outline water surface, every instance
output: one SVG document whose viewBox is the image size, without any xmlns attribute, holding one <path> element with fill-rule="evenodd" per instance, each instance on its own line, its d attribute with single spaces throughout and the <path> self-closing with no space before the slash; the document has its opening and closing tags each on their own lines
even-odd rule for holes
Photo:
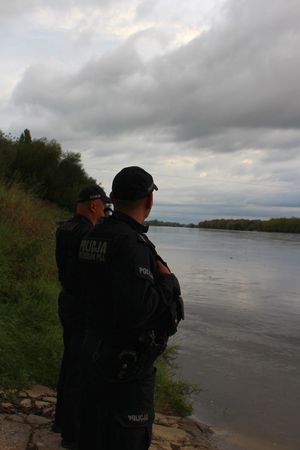
<svg viewBox="0 0 300 450">
<path fill-rule="evenodd" d="M 158 227 L 151 227 L 149 235 L 180 281 L 185 302 L 186 318 L 172 342 L 180 345 L 178 360 L 178 372 L 187 379 L 198 384 L 203 390 L 194 400 L 194 413 L 218 430 L 225 429 L 230 432 L 226 449 L 269 449 L 300 450 L 300 375 L 300 235 Z"/>
</svg>

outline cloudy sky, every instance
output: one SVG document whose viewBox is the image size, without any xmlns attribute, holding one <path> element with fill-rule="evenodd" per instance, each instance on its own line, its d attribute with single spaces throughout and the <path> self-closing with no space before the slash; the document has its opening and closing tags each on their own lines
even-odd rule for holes
<svg viewBox="0 0 300 450">
<path fill-rule="evenodd" d="M 117 171 L 126 165 L 140 165 L 153 174 L 159 190 L 156 194 L 156 205 L 150 217 L 187 223 L 217 217 L 239 217 L 266 218 L 280 216 L 300 216 L 300 0 L 160 0 L 25 0 L 0 0 L 1 69 L 0 74 L 0 130 L 18 136 L 24 128 L 30 128 L 33 138 L 45 137 L 58 140 L 64 150 L 80 152 L 85 169 L 110 191 L 112 178 Z"/>
</svg>

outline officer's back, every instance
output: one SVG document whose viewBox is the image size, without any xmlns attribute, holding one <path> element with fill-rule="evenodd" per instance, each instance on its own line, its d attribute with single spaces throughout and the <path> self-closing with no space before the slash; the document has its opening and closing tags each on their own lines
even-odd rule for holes
<svg viewBox="0 0 300 450">
<path fill-rule="evenodd" d="M 173 302 L 177 303 L 178 281 L 157 254 L 154 246 L 145 235 L 147 228 L 142 224 L 150 212 L 153 204 L 153 191 L 157 189 L 152 176 L 139 167 L 130 167 L 122 170 L 114 178 L 111 197 L 115 208 L 112 216 L 101 221 L 81 242 L 79 256 L 84 276 L 88 309 L 88 327 L 85 345 L 85 400 L 80 443 L 80 449 L 92 448 L 96 450 L 145 450 L 149 448 L 151 440 L 151 432 L 154 415 L 153 401 L 155 377 L 154 360 L 165 347 L 169 332 L 167 314 Z"/>
</svg>

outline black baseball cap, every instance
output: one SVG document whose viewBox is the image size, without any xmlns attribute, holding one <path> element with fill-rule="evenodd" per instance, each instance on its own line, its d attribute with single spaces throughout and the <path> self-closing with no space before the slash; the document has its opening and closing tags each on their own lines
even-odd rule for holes
<svg viewBox="0 0 300 450">
<path fill-rule="evenodd" d="M 147 172 L 143 169 L 139 167 L 135 166 L 131 166 L 122 169 L 115 177 L 112 184 L 112 193 L 116 199 L 123 200 L 133 200 L 131 201 L 142 199 L 155 190 L 158 190 L 157 186 L 154 184 L 153 177 Z"/>
<path fill-rule="evenodd" d="M 84 202 L 96 199 L 100 199 L 105 203 L 111 203 L 111 199 L 107 196 L 105 192 L 100 186 L 96 185 L 90 185 L 85 188 L 79 193 L 77 202 Z"/>
</svg>

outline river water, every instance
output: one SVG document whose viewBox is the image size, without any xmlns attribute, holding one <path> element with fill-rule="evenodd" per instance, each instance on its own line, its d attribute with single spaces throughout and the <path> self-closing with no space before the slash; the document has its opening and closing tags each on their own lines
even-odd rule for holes
<svg viewBox="0 0 300 450">
<path fill-rule="evenodd" d="M 158 227 L 150 227 L 149 236 L 156 245 L 159 252 L 179 278 L 185 303 L 186 317 L 172 343 L 179 345 L 177 374 L 198 385 L 203 390 L 193 398 L 194 414 L 217 430 L 217 435 L 222 435 L 222 450 L 244 449 L 249 450 L 300 450 L 300 239 L 300 235 Z"/>
</svg>

